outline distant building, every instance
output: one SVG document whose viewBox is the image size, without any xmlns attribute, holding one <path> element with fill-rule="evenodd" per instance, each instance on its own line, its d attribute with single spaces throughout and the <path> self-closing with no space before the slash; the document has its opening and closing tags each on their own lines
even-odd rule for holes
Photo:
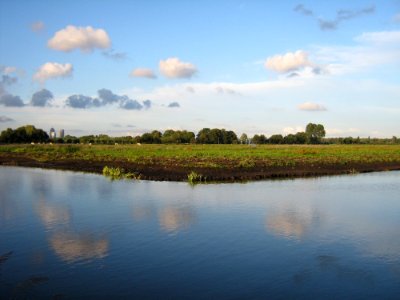
<svg viewBox="0 0 400 300">
<path fill-rule="evenodd" d="M 49 136 L 50 134 L 50 139 L 55 139 L 56 137 L 56 132 L 54 128 L 52 128 L 51 127 L 50 132 Z"/>
<path fill-rule="evenodd" d="M 59 138 L 64 138 L 64 129 L 60 129 L 59 132 Z"/>
</svg>

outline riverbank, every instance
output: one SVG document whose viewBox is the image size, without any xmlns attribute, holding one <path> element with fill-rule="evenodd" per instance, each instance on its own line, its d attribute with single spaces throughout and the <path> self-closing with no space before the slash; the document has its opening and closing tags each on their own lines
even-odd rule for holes
<svg viewBox="0 0 400 300">
<path fill-rule="evenodd" d="M 278 178 L 304 177 L 392 170 L 400 170 L 400 145 L 394 145 L 283 145 L 265 145 L 259 146 L 237 145 L 115 145 L 109 146 L 95 145 L 3 145 L 0 148 L 0 165 L 8 165 L 101 173 L 105 166 L 120 168 L 144 180 L 181 181 L 187 181 L 191 172 L 201 175 L 202 180 L 211 181 L 242 181 Z"/>
</svg>

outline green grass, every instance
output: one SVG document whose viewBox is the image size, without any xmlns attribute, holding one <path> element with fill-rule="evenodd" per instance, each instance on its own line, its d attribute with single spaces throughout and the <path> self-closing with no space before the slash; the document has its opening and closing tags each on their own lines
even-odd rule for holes
<svg viewBox="0 0 400 300">
<path fill-rule="evenodd" d="M 127 172 L 122 168 L 115 167 L 111 167 L 105 166 L 102 171 L 103 175 L 111 179 L 111 180 L 120 179 L 140 179 L 140 175 L 137 175 L 133 173 Z"/>
<path fill-rule="evenodd" d="M 190 168 L 251 168 L 255 166 L 279 166 L 294 167 L 305 164 L 338 164 L 342 165 L 358 163 L 364 164 L 380 162 L 400 162 L 400 145 L 261 145 L 254 147 L 242 145 L 119 145 L 0 145 L 0 156 L 9 154 L 28 157 L 41 161 L 68 160 L 85 160 L 111 162 L 116 160 L 133 162 L 146 165 L 153 164 L 169 166 L 174 165 Z"/>
<path fill-rule="evenodd" d="M 193 185 L 202 182 L 206 182 L 206 177 L 193 171 L 191 171 L 188 175 L 188 182 Z"/>
</svg>

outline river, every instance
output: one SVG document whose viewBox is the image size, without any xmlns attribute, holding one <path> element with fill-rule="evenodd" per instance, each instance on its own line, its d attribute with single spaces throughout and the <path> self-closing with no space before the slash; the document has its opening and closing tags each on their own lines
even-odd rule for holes
<svg viewBox="0 0 400 300">
<path fill-rule="evenodd" d="M 300 299 L 320 298 L 353 299 L 396 299 L 400 294 L 400 171 L 314 178 L 243 183 L 192 185 L 183 182 L 112 181 L 100 175 L 13 167 L 0 167 L 0 294 L 2 298 L 95 299 L 127 298 L 132 299 Z"/>
</svg>

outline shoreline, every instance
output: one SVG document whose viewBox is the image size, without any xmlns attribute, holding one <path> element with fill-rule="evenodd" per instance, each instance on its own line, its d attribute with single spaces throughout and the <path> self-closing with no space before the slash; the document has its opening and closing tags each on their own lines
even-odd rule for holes
<svg viewBox="0 0 400 300">
<path fill-rule="evenodd" d="M 245 168 L 241 168 L 229 166 L 217 168 L 197 167 L 192 168 L 180 166 L 178 161 L 167 165 L 155 162 L 145 164 L 119 160 L 82 160 L 76 159 L 39 161 L 29 157 L 14 155 L 5 155 L 4 153 L 0 155 L 0 165 L 7 166 L 16 166 L 49 169 L 75 171 L 102 174 L 102 171 L 105 166 L 122 168 L 127 172 L 131 172 L 139 176 L 141 180 L 166 181 L 188 181 L 188 174 L 193 171 L 203 176 L 205 182 L 229 182 L 254 181 L 267 179 L 288 178 L 316 177 L 334 175 L 351 174 L 373 172 L 400 170 L 400 162 L 395 162 L 351 163 L 344 165 L 326 163 L 318 165 L 304 163 L 295 167 L 285 166 L 275 166 L 271 167 L 257 166 Z"/>
</svg>

